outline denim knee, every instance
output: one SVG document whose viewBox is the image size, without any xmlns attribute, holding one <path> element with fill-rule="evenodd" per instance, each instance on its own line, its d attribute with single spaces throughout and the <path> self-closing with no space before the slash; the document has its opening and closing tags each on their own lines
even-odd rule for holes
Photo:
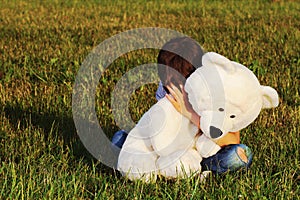
<svg viewBox="0 0 300 200">
<path fill-rule="evenodd" d="M 252 162 L 253 155 L 251 149 L 247 146 L 243 144 L 232 144 L 234 145 L 229 145 L 225 147 L 224 147 L 214 155 L 210 157 L 206 158 L 203 159 L 201 163 L 203 170 L 208 170 L 214 172 L 212 173 L 221 174 L 230 171 L 237 171 L 241 169 L 245 169 L 249 168 Z M 247 162 L 243 161 L 238 154 L 238 148 L 242 148 L 244 151 L 247 158 Z"/>
</svg>

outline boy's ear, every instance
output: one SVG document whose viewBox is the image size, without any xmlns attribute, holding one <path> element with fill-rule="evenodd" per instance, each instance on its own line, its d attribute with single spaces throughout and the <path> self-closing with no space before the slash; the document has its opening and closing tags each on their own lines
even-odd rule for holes
<svg viewBox="0 0 300 200">
<path fill-rule="evenodd" d="M 277 107 L 279 103 L 279 99 L 277 91 L 273 88 L 268 86 L 261 86 L 261 87 L 263 102 L 262 108 L 270 108 Z"/>
<path fill-rule="evenodd" d="M 229 73 L 233 73 L 237 70 L 236 69 L 232 61 L 231 61 L 225 57 L 217 53 L 213 52 L 209 52 L 203 55 L 202 62 L 203 66 L 210 66 L 217 65 L 222 67 L 222 69 L 223 69 Z"/>
</svg>

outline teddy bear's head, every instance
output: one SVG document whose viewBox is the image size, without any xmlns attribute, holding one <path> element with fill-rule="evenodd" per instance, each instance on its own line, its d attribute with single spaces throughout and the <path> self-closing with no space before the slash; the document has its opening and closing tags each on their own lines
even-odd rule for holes
<svg viewBox="0 0 300 200">
<path fill-rule="evenodd" d="M 238 63 L 232 61 L 214 52 L 207 52 L 202 59 L 202 67 L 198 68 L 187 80 L 185 85 L 185 89 L 188 94 L 188 98 L 197 114 L 201 115 L 200 123 L 200 127 L 203 133 L 207 136 L 214 139 L 220 138 L 229 132 L 239 131 L 247 126 L 255 120 L 259 114 L 262 108 L 269 108 L 276 107 L 279 102 L 276 90 L 268 86 L 262 86 L 253 72 L 246 67 Z"/>
</svg>

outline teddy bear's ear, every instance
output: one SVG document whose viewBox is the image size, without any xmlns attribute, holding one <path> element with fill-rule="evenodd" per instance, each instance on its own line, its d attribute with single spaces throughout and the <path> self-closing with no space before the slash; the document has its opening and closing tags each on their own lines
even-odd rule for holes
<svg viewBox="0 0 300 200">
<path fill-rule="evenodd" d="M 279 99 L 277 91 L 271 87 L 267 86 L 261 86 L 263 102 L 262 108 L 270 108 L 277 107 L 279 103 Z"/>
<path fill-rule="evenodd" d="M 217 53 L 213 52 L 206 52 L 202 58 L 202 62 L 203 66 L 210 66 L 215 64 L 222 67 L 224 70 L 230 73 L 232 73 L 236 71 L 236 69 L 232 61 L 231 61 L 225 57 Z"/>
</svg>

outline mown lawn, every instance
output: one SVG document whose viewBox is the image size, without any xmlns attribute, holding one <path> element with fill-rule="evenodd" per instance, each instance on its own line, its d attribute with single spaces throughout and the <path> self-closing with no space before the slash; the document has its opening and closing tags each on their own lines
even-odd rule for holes
<svg viewBox="0 0 300 200">
<path fill-rule="evenodd" d="M 300 193 L 299 129 L 300 115 L 300 97 L 299 93 L 300 75 L 300 3 L 296 1 L 158 1 L 53 1 L 1 1 L 0 6 L 0 157 L 0 199 L 299 199 Z M 131 182 L 121 177 L 118 172 L 100 163 L 86 151 L 77 135 L 72 116 L 72 90 L 76 75 L 82 62 L 91 50 L 107 38 L 127 30 L 142 27 L 158 27 L 171 29 L 185 34 L 195 39 L 208 51 L 215 51 L 252 69 L 262 83 L 276 88 L 280 97 L 280 105 L 277 109 L 264 110 L 256 121 L 242 131 L 242 143 L 247 144 L 254 152 L 253 163 L 249 171 L 211 177 L 204 183 L 200 183 L 198 177 L 181 180 L 160 180 L 155 183 Z M 119 129 L 116 125 L 111 112 L 110 95 L 116 83 L 124 73 L 138 65 L 156 61 L 157 50 L 142 50 L 128 53 L 116 60 L 100 80 L 96 98 L 99 123 L 109 138 Z M 135 121 L 155 102 L 156 84 L 150 84 L 138 89 L 131 99 L 130 106 L 132 117 Z"/>
</svg>

